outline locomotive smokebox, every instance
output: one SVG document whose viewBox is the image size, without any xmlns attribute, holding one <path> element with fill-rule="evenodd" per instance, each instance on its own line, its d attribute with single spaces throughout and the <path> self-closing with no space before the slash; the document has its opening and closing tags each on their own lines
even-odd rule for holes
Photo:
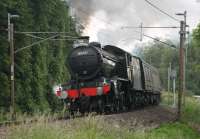
<svg viewBox="0 0 200 139">
<path fill-rule="evenodd" d="M 69 62 L 69 67 L 71 71 L 71 72 L 74 76 L 78 76 L 79 79 L 89 79 L 95 76 L 99 71 L 101 67 L 101 56 L 97 49 L 93 48 L 95 47 L 84 46 L 80 46 L 72 50 L 72 52 L 70 53 L 68 58 Z"/>
</svg>

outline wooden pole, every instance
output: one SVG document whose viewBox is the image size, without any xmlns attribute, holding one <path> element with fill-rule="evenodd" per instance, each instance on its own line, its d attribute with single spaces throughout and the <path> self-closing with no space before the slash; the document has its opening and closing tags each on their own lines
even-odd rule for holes
<svg viewBox="0 0 200 139">
<path fill-rule="evenodd" d="M 182 112 L 182 100 L 183 92 L 184 86 L 183 88 L 184 82 L 183 84 L 184 76 L 184 68 L 183 70 L 184 66 L 183 68 L 184 62 L 183 64 L 184 60 L 184 54 L 183 56 L 184 47 L 183 49 L 185 38 L 184 40 L 185 33 L 184 29 L 185 27 L 185 23 L 186 22 L 182 21 L 180 23 L 180 42 L 179 57 L 179 86 L 178 101 L 178 113 L 177 117 L 178 116 L 177 118 L 180 120 Z"/>
</svg>

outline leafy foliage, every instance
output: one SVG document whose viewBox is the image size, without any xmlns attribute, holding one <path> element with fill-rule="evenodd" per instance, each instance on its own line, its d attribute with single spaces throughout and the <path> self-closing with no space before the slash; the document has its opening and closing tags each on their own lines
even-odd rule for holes
<svg viewBox="0 0 200 139">
<path fill-rule="evenodd" d="M 165 89 L 167 89 L 167 81 L 168 77 L 167 76 L 169 64 L 170 62 L 172 65 L 172 67 L 173 69 L 178 71 L 178 51 L 176 49 L 172 48 L 166 46 L 161 43 L 155 42 L 151 43 L 146 44 L 145 49 L 144 48 L 142 56 L 145 61 L 157 68 L 158 68 L 160 75 L 162 87 Z M 172 42 L 167 42 L 170 43 Z"/>
<path fill-rule="evenodd" d="M 179 65 L 179 48 L 177 44 L 177 49 L 169 48 L 166 46 L 157 42 L 153 42 L 155 43 L 151 43 L 147 44 L 147 46 L 144 50 L 143 54 L 143 58 L 149 63 L 157 67 L 160 73 L 161 79 L 162 84 L 164 89 L 167 90 L 167 68 L 169 67 L 169 63 L 172 63 L 172 69 L 175 69 L 177 72 L 177 76 L 176 85 L 178 88 L 178 83 L 179 71 L 178 73 Z M 200 50 L 200 23 L 198 26 L 193 32 L 192 36 L 190 36 L 190 38 L 192 37 L 193 38 L 189 40 L 191 45 L 187 48 L 186 75 L 186 86 L 187 92 L 192 92 L 195 94 L 200 95 L 200 68 L 200 54 L 199 56 Z"/>
<path fill-rule="evenodd" d="M 69 78 L 68 71 L 66 65 L 66 59 L 68 51 L 71 46 L 71 42 L 67 41 L 59 40 L 50 40 L 26 49 L 15 54 L 15 82 L 16 96 L 17 110 L 23 112 L 27 112 L 31 113 L 37 111 L 54 111 L 60 109 L 62 105 L 60 101 L 53 95 L 52 90 L 53 83 L 66 82 Z M 70 30 L 70 25 L 74 27 L 74 24 L 70 23 L 71 17 L 69 16 L 67 3 L 65 1 L 57 0 L 17 0 L 19 1 L 11 0 L 0 0 L 0 22 L 2 27 L 7 28 L 7 13 L 16 14 L 20 15 L 20 18 L 12 20 L 15 26 L 15 30 L 20 31 L 31 31 L 38 32 L 36 31 L 63 32 L 71 32 L 70 36 L 71 35 L 76 35 L 76 32 Z M 8 111 L 10 103 L 10 66 L 9 49 L 9 45 L 7 41 L 7 32 L 3 30 L 0 34 L 0 103 L 0 107 L 1 111 Z M 22 34 L 15 34 L 15 50 L 31 44 L 35 42 L 41 40 L 38 38 L 34 38 L 26 36 Z M 39 35 L 45 38 L 51 35 Z"/>
<path fill-rule="evenodd" d="M 188 50 L 188 55 L 187 70 L 186 82 L 187 84 L 187 89 L 190 90 L 196 94 L 200 95 L 200 75 L 199 77 L 200 73 L 200 54 L 199 56 L 200 50 L 200 23 L 197 28 L 193 31 L 192 38 L 193 38 L 191 44 L 191 45 Z"/>
</svg>

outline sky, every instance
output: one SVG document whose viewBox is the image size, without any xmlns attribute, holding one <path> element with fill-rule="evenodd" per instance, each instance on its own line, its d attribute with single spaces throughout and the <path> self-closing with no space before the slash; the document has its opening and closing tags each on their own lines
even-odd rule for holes
<svg viewBox="0 0 200 139">
<path fill-rule="evenodd" d="M 90 36 L 90 41 L 98 41 L 104 44 L 112 44 L 122 48 L 128 51 L 133 52 L 135 48 L 141 44 L 151 40 L 144 37 L 142 42 L 140 41 L 141 37 L 140 33 L 140 29 L 132 28 L 123 28 L 129 26 L 140 26 L 141 22 L 145 26 L 178 26 L 181 24 L 175 20 L 160 12 L 151 6 L 144 0 L 81 0 L 70 0 L 71 7 L 73 7 L 73 14 L 75 14 L 79 22 L 84 25 L 85 28 L 82 35 L 86 35 Z M 183 13 L 186 9 L 187 13 L 187 23 L 190 27 L 190 31 L 195 28 L 200 21 L 200 0 L 147 0 L 149 1 L 161 9 L 179 20 L 183 20 L 183 17 L 175 15 L 175 13 Z M 179 29 L 143 29 L 143 33 L 153 37 L 158 37 L 164 40 L 169 39 L 173 41 L 177 41 L 179 37 Z"/>
</svg>

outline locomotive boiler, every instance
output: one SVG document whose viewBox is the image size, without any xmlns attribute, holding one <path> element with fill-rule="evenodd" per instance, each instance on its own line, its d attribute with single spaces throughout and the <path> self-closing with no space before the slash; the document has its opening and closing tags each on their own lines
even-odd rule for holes
<svg viewBox="0 0 200 139">
<path fill-rule="evenodd" d="M 96 77 L 97 78 L 101 76 L 107 77 L 108 78 L 110 77 L 112 72 L 116 66 L 116 63 L 118 63 L 118 58 L 112 54 L 109 53 L 101 49 L 101 45 L 98 43 L 93 42 L 95 43 L 90 43 L 88 47 L 84 46 L 81 46 L 76 48 L 70 53 L 68 58 L 69 64 L 69 68 L 73 79 L 78 78 L 78 79 L 83 81 L 85 80 L 89 80 Z"/>
<path fill-rule="evenodd" d="M 68 105 L 69 109 L 72 113 L 76 111 L 85 112 L 89 112 L 93 111 L 100 112 L 118 112 L 127 110 L 133 108 L 148 105 L 158 104 L 160 100 L 160 94 L 161 88 L 160 83 L 159 74 L 156 68 L 150 65 L 139 58 L 115 46 L 107 45 L 102 47 L 100 43 L 94 42 L 87 45 L 81 45 L 75 48 L 69 53 L 68 58 L 68 66 L 70 71 L 71 79 L 68 83 L 62 84 L 55 92 L 57 96 L 65 100 Z"/>
</svg>

